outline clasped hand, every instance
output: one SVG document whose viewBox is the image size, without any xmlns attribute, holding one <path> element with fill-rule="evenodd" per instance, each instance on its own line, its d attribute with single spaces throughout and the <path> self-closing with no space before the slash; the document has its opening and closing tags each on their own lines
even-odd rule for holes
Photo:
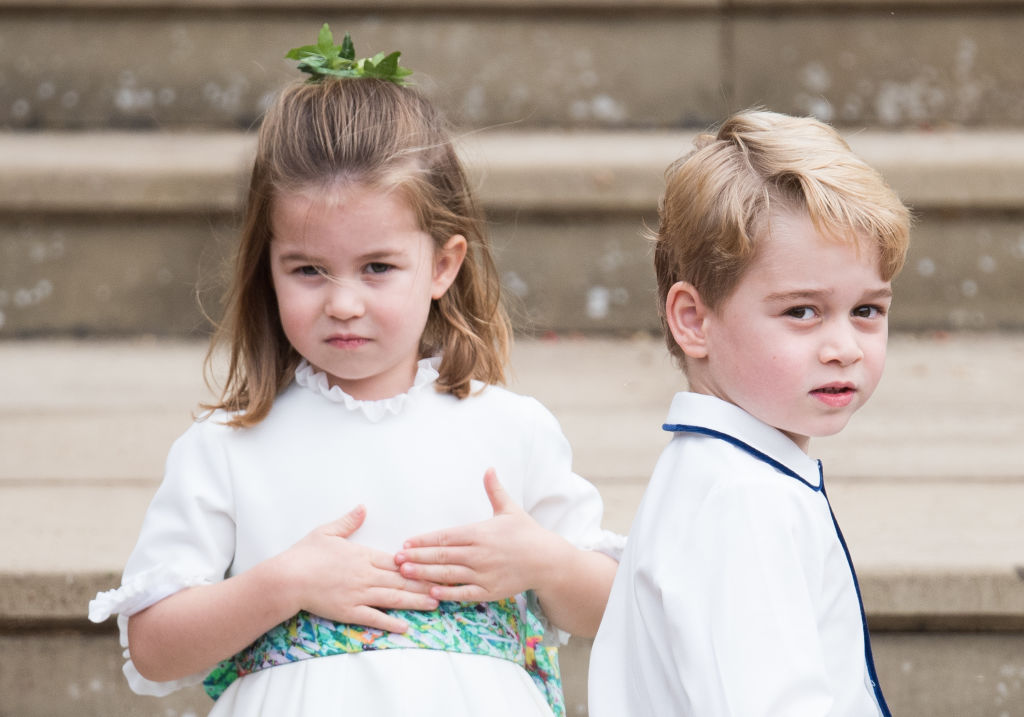
<svg viewBox="0 0 1024 717">
<path fill-rule="evenodd" d="M 383 611 L 388 609 L 433 610 L 439 602 L 428 594 L 433 585 L 423 581 L 407 578 L 401 574 L 391 554 L 347 540 L 363 523 L 366 517 L 366 507 L 358 506 L 340 519 L 318 527 L 278 557 L 292 577 L 288 581 L 299 590 L 295 600 L 299 608 L 334 621 L 360 625 L 392 632 L 404 632 L 409 628 L 404 621 Z"/>
<path fill-rule="evenodd" d="M 429 590 L 430 596 L 439 600 L 474 602 L 499 600 L 538 586 L 543 579 L 542 574 L 551 563 L 545 560 L 546 552 L 554 536 L 543 528 L 513 500 L 500 483 L 494 470 L 489 468 L 484 477 L 484 486 L 493 510 L 493 518 L 483 521 L 421 535 L 407 540 L 393 559 L 406 579 L 435 584 Z"/>
<path fill-rule="evenodd" d="M 366 507 L 360 506 L 338 520 L 319 527 L 279 556 L 282 569 L 288 572 L 284 583 L 295 586 L 295 606 L 328 619 L 395 632 L 405 632 L 406 622 L 384 611 L 390 609 L 433 610 L 440 600 L 474 602 L 500 600 L 541 585 L 549 568 L 554 534 L 545 530 L 506 493 L 492 468 L 485 473 L 484 486 L 494 512 L 492 519 L 417 536 L 405 541 L 402 551 L 393 555 L 347 540 L 366 520 Z"/>
</svg>

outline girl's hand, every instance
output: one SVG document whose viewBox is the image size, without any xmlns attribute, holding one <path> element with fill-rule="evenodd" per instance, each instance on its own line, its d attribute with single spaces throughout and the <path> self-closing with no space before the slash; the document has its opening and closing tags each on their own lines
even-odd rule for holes
<svg viewBox="0 0 1024 717">
<path fill-rule="evenodd" d="M 346 540 L 365 522 L 366 507 L 358 506 L 340 519 L 317 528 L 274 560 L 283 572 L 285 590 L 292 589 L 296 612 L 301 609 L 331 620 L 395 632 L 404 632 L 409 628 L 404 621 L 385 613 L 382 609 L 432 610 L 437 607 L 437 600 L 429 595 L 431 584 L 405 577 L 399 572 L 392 555 Z"/>
<path fill-rule="evenodd" d="M 489 469 L 484 476 L 484 485 L 495 516 L 488 520 L 414 537 L 406 541 L 403 550 L 393 558 L 402 575 L 409 579 L 437 584 L 429 592 L 436 599 L 474 602 L 503 599 L 532 588 L 537 589 L 545 583 L 552 569 L 559 569 L 560 556 L 575 550 L 566 540 L 542 527 L 512 499 L 500 483 L 493 469 Z"/>
</svg>

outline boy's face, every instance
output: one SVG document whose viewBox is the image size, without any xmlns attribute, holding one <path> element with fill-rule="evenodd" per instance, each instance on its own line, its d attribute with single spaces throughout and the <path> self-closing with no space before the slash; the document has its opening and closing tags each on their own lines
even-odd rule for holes
<svg viewBox="0 0 1024 717">
<path fill-rule="evenodd" d="M 867 241 L 857 244 L 828 240 L 819 235 L 805 212 L 779 213 L 771 221 L 771 232 L 760 244 L 759 253 L 731 295 L 705 321 L 708 354 L 705 364 L 691 379 L 691 388 L 729 401 L 790 436 L 806 452 L 810 437 L 836 434 L 868 399 L 881 378 L 886 351 L 891 283 L 880 278 L 878 249 Z"/>
</svg>

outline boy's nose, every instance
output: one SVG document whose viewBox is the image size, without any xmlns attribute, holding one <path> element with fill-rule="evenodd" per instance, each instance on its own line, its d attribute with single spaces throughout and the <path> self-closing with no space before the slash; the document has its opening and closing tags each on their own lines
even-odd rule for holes
<svg viewBox="0 0 1024 717">
<path fill-rule="evenodd" d="M 325 313 L 336 319 L 349 319 L 361 316 L 365 310 L 365 304 L 358 288 L 345 281 L 335 280 L 330 283 L 325 304 Z"/>
<path fill-rule="evenodd" d="M 836 362 L 843 366 L 850 365 L 860 360 L 864 356 L 855 328 L 845 321 L 836 323 L 830 327 L 826 334 L 820 350 L 820 358 L 823 363 L 829 363 Z"/>
</svg>

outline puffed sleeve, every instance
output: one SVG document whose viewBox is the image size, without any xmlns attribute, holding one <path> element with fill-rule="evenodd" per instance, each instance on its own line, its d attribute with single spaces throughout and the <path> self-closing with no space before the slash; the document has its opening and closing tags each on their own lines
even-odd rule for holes
<svg viewBox="0 0 1024 717">
<path fill-rule="evenodd" d="M 668 645 L 672 648 L 679 682 L 686 685 L 695 713 L 760 717 L 783 714 L 828 715 L 835 702 L 825 665 L 815 606 L 821 580 L 821 544 L 807 527 L 814 523 L 798 493 L 808 489 L 795 483 L 780 490 L 776 481 L 736 481 L 713 488 L 696 516 L 695 534 L 700 536 L 700 544 L 679 545 L 678 550 L 687 550 L 691 559 L 685 573 L 664 559 L 655 575 L 637 575 L 637 589 L 647 592 L 647 598 L 661 600 Z M 704 674 L 695 674 L 694 654 L 713 656 Z"/>
<path fill-rule="evenodd" d="M 627 538 L 602 528 L 603 502 L 597 487 L 572 471 L 572 450 L 556 418 L 542 405 L 534 399 L 529 399 L 529 423 L 533 428 L 527 483 L 524 487 L 524 508 L 544 527 L 559 534 L 581 549 L 600 551 L 619 561 Z"/>
<path fill-rule="evenodd" d="M 232 560 L 235 548 L 235 526 L 230 476 L 222 441 L 230 429 L 211 418 L 193 424 L 173 445 L 167 459 L 164 478 L 145 515 L 138 541 L 126 564 L 121 587 L 98 594 L 89 604 L 89 620 L 99 623 L 117 614 L 122 646 L 128 648 L 127 625 L 130 616 L 183 589 L 222 580 Z M 127 648 L 124 671 L 133 692 L 161 696 L 203 680 L 204 674 L 198 674 L 179 680 L 157 683 L 145 679 L 136 671 Z"/>
</svg>

